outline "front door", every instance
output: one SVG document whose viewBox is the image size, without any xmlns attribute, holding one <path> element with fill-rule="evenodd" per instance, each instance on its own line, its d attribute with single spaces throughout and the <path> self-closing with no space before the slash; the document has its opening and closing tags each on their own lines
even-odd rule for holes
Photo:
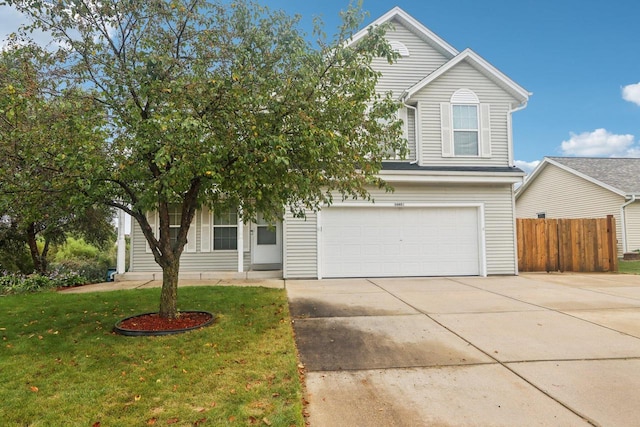
<svg viewBox="0 0 640 427">
<path fill-rule="evenodd" d="M 251 232 L 252 236 L 251 241 L 252 249 L 252 264 L 257 267 L 272 265 L 273 269 L 281 268 L 282 258 L 282 223 L 278 222 L 271 224 L 267 223 L 261 214 L 259 214 L 256 223 L 252 224 Z"/>
</svg>

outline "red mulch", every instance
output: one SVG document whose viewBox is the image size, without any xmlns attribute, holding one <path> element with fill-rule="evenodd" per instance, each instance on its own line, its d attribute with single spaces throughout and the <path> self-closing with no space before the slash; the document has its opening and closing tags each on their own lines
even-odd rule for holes
<svg viewBox="0 0 640 427">
<path fill-rule="evenodd" d="M 191 328 L 200 326 L 211 320 L 212 314 L 201 312 L 183 312 L 175 319 L 161 318 L 157 313 L 145 314 L 129 318 L 122 321 L 117 325 L 120 329 L 136 331 L 168 331 Z"/>
</svg>

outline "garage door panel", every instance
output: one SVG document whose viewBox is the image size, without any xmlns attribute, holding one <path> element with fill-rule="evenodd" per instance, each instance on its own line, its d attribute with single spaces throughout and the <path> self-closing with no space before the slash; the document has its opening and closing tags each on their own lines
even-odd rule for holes
<svg viewBox="0 0 640 427">
<path fill-rule="evenodd" d="M 357 207 L 332 207 L 323 211 L 322 222 L 322 271 L 324 277 L 409 276 L 480 275 L 480 255 L 478 209 L 474 207 L 423 207 L 417 208 Z"/>
</svg>

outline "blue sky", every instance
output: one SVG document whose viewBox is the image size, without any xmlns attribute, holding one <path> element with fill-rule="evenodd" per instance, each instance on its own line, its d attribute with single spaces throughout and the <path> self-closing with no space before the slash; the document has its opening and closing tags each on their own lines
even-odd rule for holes
<svg viewBox="0 0 640 427">
<path fill-rule="evenodd" d="M 364 0 L 363 8 L 371 13 L 366 22 L 371 22 L 395 6 L 399 6 L 460 51 L 469 47 L 532 94 L 527 108 L 514 114 L 513 124 L 515 157 L 521 167 L 527 171 L 545 156 L 640 157 L 640 33 L 638 29 L 640 2 L 636 0 L 481 0 L 398 0 L 394 1 Z M 313 16 L 321 16 L 325 23 L 325 33 L 332 35 L 340 22 L 339 12 L 348 5 L 348 0 L 301 1 L 281 0 L 260 0 L 264 5 L 302 16 L 302 27 L 310 32 Z M 21 20 L 18 14 L 0 6 L 0 37 L 14 29 Z"/>
</svg>

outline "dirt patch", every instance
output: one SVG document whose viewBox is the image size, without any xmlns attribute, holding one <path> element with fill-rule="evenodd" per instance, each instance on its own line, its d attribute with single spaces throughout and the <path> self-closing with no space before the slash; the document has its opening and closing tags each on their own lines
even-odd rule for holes
<svg viewBox="0 0 640 427">
<path fill-rule="evenodd" d="M 302 361 L 308 371 L 328 371 L 439 366 L 481 363 L 482 361 L 463 349 L 451 347 L 435 333 L 418 328 L 416 336 L 409 342 L 405 339 L 396 339 L 392 330 L 378 332 L 369 330 L 364 330 L 346 318 L 341 319 L 299 319 L 294 321 L 296 340 Z M 403 325 L 396 323 L 400 329 Z"/>
</svg>

